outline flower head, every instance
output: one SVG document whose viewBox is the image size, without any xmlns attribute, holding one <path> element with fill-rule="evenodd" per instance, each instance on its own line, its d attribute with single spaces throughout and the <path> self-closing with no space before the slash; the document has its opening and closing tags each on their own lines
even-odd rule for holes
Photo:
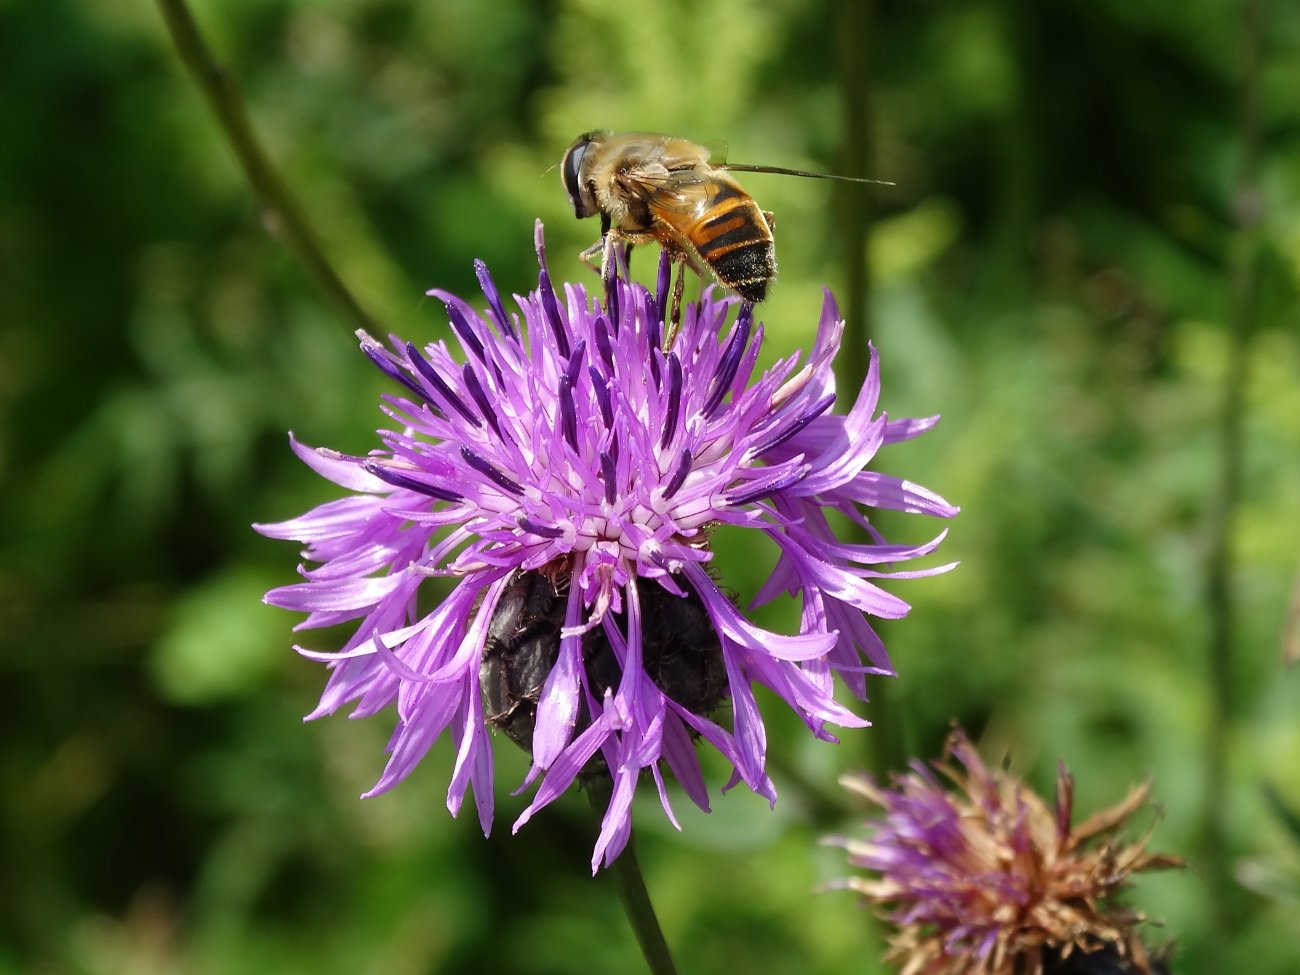
<svg viewBox="0 0 1300 975">
<path fill-rule="evenodd" d="M 932 770 L 917 762 L 887 790 L 866 775 L 844 777 L 843 784 L 885 810 L 883 817 L 868 821 L 868 840 L 831 839 L 848 850 L 850 863 L 879 874 L 878 879 L 855 878 L 845 883 L 880 908 L 882 917 L 896 926 L 887 957 L 903 963 L 903 975 L 923 972 L 944 975 L 1145 975 L 1166 971 L 1161 961 L 1152 962 L 1134 930 L 1145 917 L 1112 901 L 1135 872 L 1181 865 L 1176 858 L 1146 853 L 1146 839 L 1124 844 L 1114 834 L 1147 799 L 1148 785 L 1137 786 L 1120 803 L 1072 826 L 1073 778 L 1060 766 L 1053 808 L 1009 773 L 988 769 L 960 730 L 950 736 L 946 750 L 962 767 L 936 762 L 933 767 L 957 787 L 950 793 Z"/>
<path fill-rule="evenodd" d="M 765 771 L 765 733 L 752 688 L 759 683 L 787 701 L 816 736 L 834 741 L 826 726 L 859 727 L 868 723 L 833 699 L 835 673 L 860 697 L 868 674 L 893 673 L 888 657 L 864 615 L 901 618 L 909 605 L 876 585 L 881 568 L 933 552 L 943 535 L 915 548 L 885 544 L 869 523 L 863 506 L 950 517 L 957 509 L 914 483 L 864 469 L 881 446 L 920 435 L 937 419 L 889 421 L 875 411 L 880 382 L 874 350 L 869 375 L 846 416 L 828 412 L 836 396 L 831 364 L 844 326 L 827 294 L 814 350 L 802 368 L 796 354 L 754 378 L 763 329 L 746 304 L 728 325 L 736 300 L 712 292 L 688 308 L 672 351 L 661 351 L 668 276 L 663 262 L 657 291 L 611 279 L 602 306 L 579 285 L 551 286 L 538 223 L 539 286 L 509 316 L 485 267 L 476 264 L 487 306 L 486 314 L 439 290 L 460 348 L 361 339 L 363 351 L 401 387 L 382 406 L 394 426 L 378 431 L 382 447 L 363 458 L 291 443 L 306 464 L 351 493 L 290 521 L 256 527 L 268 536 L 305 542 L 304 582 L 268 592 L 267 602 L 309 614 L 300 629 L 358 621 L 356 633 L 339 652 L 299 651 L 333 671 L 313 718 L 355 701 L 354 715 L 369 715 L 396 701 L 398 720 L 386 769 L 370 795 L 400 782 L 445 731 L 457 750 L 447 804 L 454 815 L 471 786 L 483 828 L 490 828 L 493 798 L 489 724 L 530 749 L 536 793 L 515 829 L 568 788 L 583 770 L 604 766 L 614 785 L 592 863 L 610 862 L 628 841 L 634 785 L 647 769 L 671 818 L 662 772 L 665 764 L 693 802 L 707 809 L 707 792 L 692 740 L 700 737 L 732 763 L 737 781 L 775 802 L 775 790 Z M 742 526 L 776 543 L 780 559 L 756 603 L 789 592 L 802 598 L 801 632 L 785 636 L 758 628 L 736 609 L 710 574 L 709 530 L 716 525 Z M 872 531 L 873 544 L 840 543 L 829 526 L 825 509 L 840 510 Z M 451 591 L 430 611 L 416 598 L 447 579 Z M 730 721 L 709 718 L 723 699 L 730 701 Z M 940 566 L 896 574 L 914 576 L 943 572 Z"/>
</svg>

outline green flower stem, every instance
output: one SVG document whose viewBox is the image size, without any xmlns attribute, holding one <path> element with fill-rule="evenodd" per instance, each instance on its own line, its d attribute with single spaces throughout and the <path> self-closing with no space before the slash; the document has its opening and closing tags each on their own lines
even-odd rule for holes
<svg viewBox="0 0 1300 975">
<path fill-rule="evenodd" d="M 837 34 L 836 71 L 840 105 L 840 145 L 836 165 L 838 174 L 859 178 L 877 178 L 874 167 L 873 42 L 874 0 L 835 0 L 833 15 Z M 873 215 L 873 199 L 878 188 L 844 182 L 834 185 L 833 210 L 843 260 L 842 314 L 846 321 L 844 340 L 838 355 L 837 375 L 844 388 L 855 390 L 862 385 L 868 370 L 868 340 L 872 337 L 869 268 L 868 262 Z"/>
<path fill-rule="evenodd" d="M 652 975 L 676 975 L 677 971 L 648 894 L 636 857 L 633 838 L 629 838 L 628 844 L 609 868 L 621 901 Z M 612 793 L 612 783 L 607 775 L 593 777 L 585 786 L 598 830 Z"/>
<path fill-rule="evenodd" d="M 372 320 L 326 257 L 302 210 L 269 161 L 251 126 L 236 81 L 215 59 L 184 0 L 157 0 L 177 51 L 207 100 L 241 166 L 262 210 L 263 225 L 285 245 L 302 264 L 316 284 L 347 317 L 354 328 L 373 329 Z"/>
<path fill-rule="evenodd" d="M 1259 269 L 1262 249 L 1260 164 L 1261 154 L 1260 91 L 1264 32 L 1261 0 L 1242 0 L 1240 48 L 1242 57 L 1238 115 L 1239 170 L 1232 208 L 1236 219 L 1229 273 L 1229 344 L 1219 423 L 1219 474 L 1215 500 L 1210 515 L 1206 589 L 1209 616 L 1208 675 L 1211 698 L 1211 714 L 1205 771 L 1204 813 L 1206 845 L 1205 869 L 1212 890 L 1231 890 L 1233 879 L 1228 822 L 1229 740 L 1233 726 L 1236 683 L 1236 622 L 1238 604 L 1233 584 L 1235 565 L 1233 530 L 1240 503 L 1245 432 L 1245 404 L 1249 347 L 1257 307 Z M 1224 897 L 1212 898 L 1218 944 L 1225 944 L 1238 919 L 1229 916 L 1231 899 Z"/>
<path fill-rule="evenodd" d="M 833 13 L 836 35 L 836 74 L 840 105 L 840 143 L 836 169 L 841 175 L 860 178 L 879 178 L 875 165 L 875 56 L 876 0 L 834 0 Z M 875 207 L 876 189 L 853 183 L 836 183 L 834 190 L 834 218 L 844 263 L 841 312 L 846 324 L 835 372 L 841 389 L 858 390 L 866 379 L 869 362 L 868 341 L 873 337 L 870 262 L 870 253 Z M 862 759 L 883 782 L 891 772 L 901 770 L 908 762 L 906 709 L 900 707 L 896 688 L 887 680 L 872 681 L 868 714 L 874 726 L 858 739 L 864 751 Z M 872 540 L 860 526 L 851 525 L 846 542 L 868 543 Z"/>
</svg>

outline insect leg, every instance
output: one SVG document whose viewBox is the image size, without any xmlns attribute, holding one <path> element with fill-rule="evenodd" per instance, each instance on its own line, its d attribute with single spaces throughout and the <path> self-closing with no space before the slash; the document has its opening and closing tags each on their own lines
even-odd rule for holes
<svg viewBox="0 0 1300 975">
<path fill-rule="evenodd" d="M 615 283 L 617 264 L 614 252 L 618 236 L 618 231 L 606 231 L 601 238 L 602 249 L 601 272 L 606 298 L 607 306 L 613 318 L 617 321 L 617 294 Z"/>
<path fill-rule="evenodd" d="M 673 288 L 669 316 L 663 346 L 665 352 L 670 350 L 680 326 L 681 300 L 683 295 L 686 266 L 686 255 L 679 252 L 673 255 L 672 260 L 677 266 L 677 273 Z"/>
<path fill-rule="evenodd" d="M 608 246 L 611 229 L 611 220 L 607 214 L 601 213 L 601 233 L 598 240 L 579 254 L 579 260 L 588 267 L 604 275 L 608 262 Z M 601 259 L 598 267 L 595 262 L 598 257 Z"/>
<path fill-rule="evenodd" d="M 596 263 L 597 259 L 603 256 L 604 243 L 603 239 L 596 242 L 584 250 L 579 255 L 579 260 L 585 265 L 594 271 L 600 273 L 603 259 L 600 264 Z"/>
</svg>

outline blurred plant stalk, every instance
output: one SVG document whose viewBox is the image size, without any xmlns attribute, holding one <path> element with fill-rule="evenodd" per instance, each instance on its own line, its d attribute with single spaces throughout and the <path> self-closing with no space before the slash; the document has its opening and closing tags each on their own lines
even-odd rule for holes
<svg viewBox="0 0 1300 975">
<path fill-rule="evenodd" d="M 1259 263 L 1262 246 L 1260 225 L 1261 189 L 1259 182 L 1260 141 L 1259 84 L 1262 50 L 1262 14 L 1260 0 L 1242 0 L 1240 45 L 1242 61 L 1238 121 L 1239 168 L 1230 208 L 1236 225 L 1230 258 L 1228 309 L 1229 347 L 1219 425 L 1219 473 L 1211 515 L 1207 562 L 1206 592 L 1210 626 L 1207 663 L 1212 712 L 1206 754 L 1204 817 L 1207 880 L 1212 890 L 1224 891 L 1234 883 L 1228 846 L 1227 797 L 1229 746 L 1233 716 L 1236 595 L 1232 584 L 1235 566 L 1232 535 L 1240 502 L 1244 445 L 1244 404 L 1249 344 L 1257 309 Z M 1213 897 L 1215 927 L 1225 937 L 1234 924 L 1227 913 L 1230 897 Z"/>
<path fill-rule="evenodd" d="M 836 28 L 836 68 L 840 102 L 840 156 L 836 167 L 845 176 L 875 179 L 873 141 L 874 0 L 837 0 L 834 9 Z M 871 313 L 870 242 L 873 220 L 872 196 L 867 186 L 847 182 L 837 184 L 833 202 L 843 265 L 845 334 L 836 379 L 844 389 L 856 389 L 863 383 L 868 367 L 868 344 L 872 337 Z M 904 766 L 908 759 L 906 720 L 888 680 L 879 680 L 871 690 L 870 715 L 874 727 L 863 739 L 867 766 L 881 778 Z M 867 542 L 866 533 L 855 526 L 853 541 Z M 822 808 L 832 808 L 834 803 L 822 800 Z"/>
<path fill-rule="evenodd" d="M 308 222 L 302 209 L 270 162 L 251 125 L 237 84 L 228 71 L 217 62 L 184 0 L 157 0 L 176 49 L 209 104 L 257 199 L 263 224 L 269 233 L 280 240 L 302 264 L 315 283 L 343 313 L 353 329 L 374 329 L 374 322 L 328 260 Z"/>
</svg>

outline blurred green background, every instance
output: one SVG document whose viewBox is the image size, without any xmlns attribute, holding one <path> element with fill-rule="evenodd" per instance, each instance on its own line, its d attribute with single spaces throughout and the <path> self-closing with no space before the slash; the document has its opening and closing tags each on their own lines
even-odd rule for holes
<svg viewBox="0 0 1300 975">
<path fill-rule="evenodd" d="M 844 106 L 869 117 L 870 172 L 898 184 L 873 190 L 869 258 L 846 267 L 845 198 L 832 184 L 759 175 L 743 182 L 777 216 L 782 278 L 765 307 L 769 358 L 810 342 L 823 286 L 870 280 L 870 332 L 883 357 L 883 407 L 894 416 L 944 414 L 936 432 L 883 452 L 877 466 L 934 488 L 964 509 L 941 553 L 964 564 L 949 576 L 893 585 L 916 609 L 883 631 L 901 676 L 867 711 L 881 727 L 821 745 L 769 706 L 777 810 L 738 789 L 673 833 L 650 797 L 636 810 L 642 865 L 683 972 L 877 973 L 881 942 L 870 916 L 848 894 L 813 892 L 847 868 L 816 839 L 861 817 L 833 785 L 839 772 L 937 752 L 952 718 L 1042 786 L 1063 758 L 1076 774 L 1081 814 L 1110 803 L 1148 774 L 1163 808 L 1152 846 L 1189 857 L 1193 870 L 1143 879 L 1132 900 L 1164 924 L 1149 940 L 1180 942 L 1180 973 L 1300 971 L 1300 671 L 1282 663 L 1296 643 L 1300 516 L 1300 4 L 1214 0 L 967 0 L 875 3 L 865 35 L 850 26 L 867 8 L 812 0 L 665 2 L 455 0 L 207 0 L 195 14 L 243 90 L 270 155 L 308 211 L 334 264 L 383 327 L 422 342 L 449 332 L 430 286 L 473 294 L 472 258 L 485 258 L 506 293 L 533 287 L 532 221 L 544 218 L 555 276 L 592 282 L 575 258 L 598 228 L 574 221 L 553 166 L 577 133 L 599 126 L 727 140 L 735 160 L 836 171 L 853 165 Z M 247 186 L 151 2 L 0 1 L 0 524 L 0 652 L 6 712 L 0 768 L 0 973 L 547 973 L 642 970 L 607 877 L 589 878 L 591 828 L 584 798 L 567 796 L 512 838 L 523 761 L 498 741 L 498 827 L 490 840 L 442 807 L 451 755 L 445 741 L 396 792 L 358 802 L 379 774 L 390 718 L 303 724 L 325 672 L 291 652 L 293 615 L 261 605 L 262 591 L 293 579 L 294 548 L 253 534 L 249 523 L 291 517 L 334 492 L 290 456 L 285 433 L 355 453 L 370 449 L 382 382 L 356 347 L 346 320 L 262 226 Z M 722 557 L 731 586 L 751 595 L 773 559 L 729 546 Z M 1245 366 L 1238 423 L 1224 427 L 1223 404 L 1234 361 Z M 1219 499 L 1229 457 L 1239 456 L 1239 497 L 1226 518 Z M 900 517 L 888 525 L 900 542 L 928 539 L 936 524 Z M 1210 586 L 1218 539 L 1227 539 L 1229 586 Z"/>
</svg>

